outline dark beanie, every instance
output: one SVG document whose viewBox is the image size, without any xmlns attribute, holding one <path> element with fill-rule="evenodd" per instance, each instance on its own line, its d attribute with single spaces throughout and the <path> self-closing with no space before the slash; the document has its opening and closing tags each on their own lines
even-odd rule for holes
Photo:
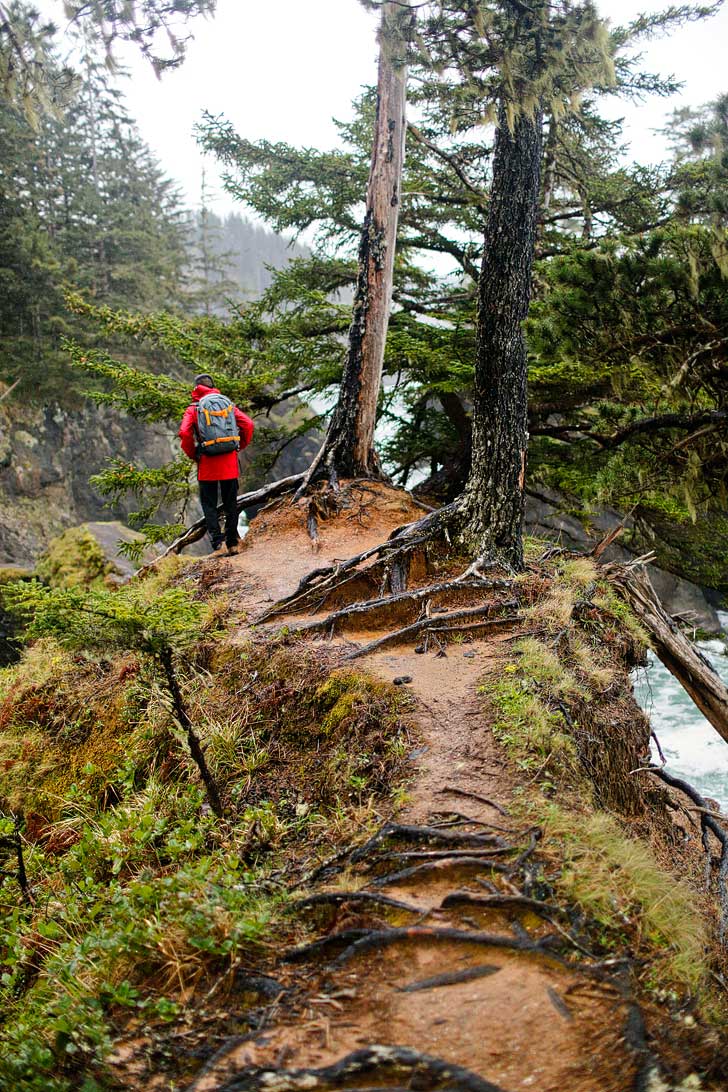
<svg viewBox="0 0 728 1092">
<path fill-rule="evenodd" d="M 213 378 L 207 373 L 201 373 L 195 377 L 194 382 L 194 386 L 203 385 L 210 387 L 214 387 L 215 386 Z"/>
</svg>

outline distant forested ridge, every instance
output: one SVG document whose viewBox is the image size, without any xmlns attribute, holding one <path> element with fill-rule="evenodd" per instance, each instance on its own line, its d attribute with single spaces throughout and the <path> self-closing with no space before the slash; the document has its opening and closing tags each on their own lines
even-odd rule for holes
<svg viewBox="0 0 728 1092">
<path fill-rule="evenodd" d="M 0 537 L 0 562 L 26 563 L 36 555 L 48 535 L 81 520 L 126 516 L 133 505 L 121 500 L 105 510 L 105 499 L 87 480 L 114 457 L 143 466 L 160 466 L 174 454 L 173 431 L 166 424 L 140 425 L 114 410 L 98 411 L 88 399 L 87 378 L 70 364 L 64 338 L 91 349 L 98 341 L 97 325 L 69 305 L 69 292 L 115 313 L 184 315 L 229 314 L 232 307 L 260 296 L 273 278 L 267 267 L 281 268 L 307 251 L 234 213 L 221 218 L 207 209 L 190 209 L 141 136 L 123 100 L 123 78 L 111 72 L 80 30 L 60 32 L 18 0 L 8 7 L 15 26 L 43 62 L 48 79 L 55 74 L 65 90 L 50 109 L 6 92 L 0 95 L 0 502 L 5 514 Z M 195 369 L 140 337 L 122 348 L 124 359 L 145 370 L 187 380 Z M 69 70 L 64 59 L 72 35 L 76 68 Z"/>
<path fill-rule="evenodd" d="M 310 250 L 234 212 L 221 216 L 205 208 L 200 208 L 193 213 L 192 242 L 193 259 L 192 278 L 204 303 L 209 293 L 214 301 L 213 311 L 224 314 L 229 308 L 228 300 L 258 300 L 273 283 L 276 270 L 284 269 L 292 259 L 310 257 Z M 199 299 L 195 302 L 193 293 L 193 305 L 200 307 Z"/>
</svg>

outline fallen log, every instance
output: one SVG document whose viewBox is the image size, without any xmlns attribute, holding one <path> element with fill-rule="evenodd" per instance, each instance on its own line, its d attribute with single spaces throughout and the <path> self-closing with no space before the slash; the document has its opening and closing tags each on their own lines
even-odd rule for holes
<svg viewBox="0 0 728 1092">
<path fill-rule="evenodd" d="M 654 651 L 664 665 L 680 683 L 706 718 L 728 743 L 728 689 L 709 662 L 663 609 L 646 572 L 633 565 L 609 572 L 610 578 L 652 639 Z"/>
<path fill-rule="evenodd" d="M 237 502 L 238 512 L 255 504 L 263 503 L 287 492 L 292 491 L 305 475 L 300 473 L 279 480 L 256 490 L 243 494 L 238 495 Z M 193 524 L 180 536 L 175 540 L 160 554 L 146 565 L 139 569 L 136 575 L 143 574 L 163 559 L 173 554 L 179 554 L 187 547 L 202 538 L 205 533 L 205 522 L 203 518 Z M 224 514 L 223 505 L 218 505 L 218 514 Z"/>
</svg>

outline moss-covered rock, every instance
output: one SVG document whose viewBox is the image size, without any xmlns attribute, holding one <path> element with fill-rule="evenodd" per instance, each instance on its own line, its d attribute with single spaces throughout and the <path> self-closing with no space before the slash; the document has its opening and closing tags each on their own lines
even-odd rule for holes
<svg viewBox="0 0 728 1092">
<path fill-rule="evenodd" d="M 52 540 L 36 565 L 36 576 L 53 587 L 79 587 L 87 588 L 120 581 L 132 574 L 135 567 L 122 552 L 124 544 L 139 540 L 141 536 L 117 521 L 83 524 L 67 530 Z"/>
</svg>

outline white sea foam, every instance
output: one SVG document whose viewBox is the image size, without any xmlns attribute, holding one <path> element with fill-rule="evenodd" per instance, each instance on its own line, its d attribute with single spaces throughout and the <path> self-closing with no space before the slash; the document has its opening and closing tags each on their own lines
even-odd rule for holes
<svg viewBox="0 0 728 1092">
<path fill-rule="evenodd" d="M 728 811 L 728 745 L 702 715 L 680 685 L 651 652 L 648 667 L 635 672 L 633 676 L 635 696 L 648 715 L 666 758 L 668 769 L 676 774 L 685 776 L 702 794 L 718 801 L 723 811 Z M 700 649 L 714 666 L 724 681 L 728 684 L 728 657 L 725 643 L 719 639 L 699 643 Z M 728 629 L 728 615 L 721 615 L 721 621 Z M 659 760 L 653 745 L 653 759 Z"/>
</svg>

